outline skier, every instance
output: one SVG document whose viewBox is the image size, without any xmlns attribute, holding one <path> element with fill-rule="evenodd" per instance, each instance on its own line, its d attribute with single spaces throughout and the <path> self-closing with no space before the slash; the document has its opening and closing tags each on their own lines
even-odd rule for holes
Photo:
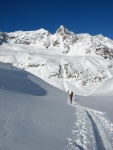
<svg viewBox="0 0 113 150">
<path fill-rule="evenodd" d="M 73 92 L 71 92 L 72 96 L 73 98 Z"/>
<path fill-rule="evenodd" d="M 70 97 L 70 103 L 72 104 L 73 92 L 71 92 Z"/>
</svg>

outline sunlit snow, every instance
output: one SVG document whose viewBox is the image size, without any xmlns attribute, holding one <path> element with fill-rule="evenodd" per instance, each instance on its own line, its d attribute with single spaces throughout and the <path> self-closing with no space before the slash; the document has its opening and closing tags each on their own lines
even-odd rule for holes
<svg viewBox="0 0 113 150">
<path fill-rule="evenodd" d="M 6 34 L 6 40 L 0 32 L 0 102 L 0 150 L 6 150 L 62 150 L 113 150 L 113 144 L 113 88 L 113 41 L 108 38 L 101 35 L 93 36 L 86 34 L 75 34 L 69 31 L 62 26 L 53 35 L 44 29 L 42 29 L 35 31 L 19 31 Z M 74 95 L 72 104 L 70 104 L 69 95 L 68 91 L 73 91 Z"/>
</svg>

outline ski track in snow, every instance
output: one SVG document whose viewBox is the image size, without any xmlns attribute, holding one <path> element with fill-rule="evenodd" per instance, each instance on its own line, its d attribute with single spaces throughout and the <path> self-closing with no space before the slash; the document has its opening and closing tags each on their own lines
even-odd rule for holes
<svg viewBox="0 0 113 150">
<path fill-rule="evenodd" d="M 69 99 L 68 99 L 67 103 L 68 105 L 72 105 L 72 107 L 75 107 L 76 111 L 75 116 L 76 120 L 74 123 L 72 131 L 72 138 L 67 138 L 67 143 L 68 143 L 65 149 L 66 150 L 113 150 L 113 124 L 112 124 L 105 118 L 104 113 L 94 110 L 84 107 L 81 106 L 75 102 L 75 98 L 74 96 L 73 104 L 70 104 Z"/>
<path fill-rule="evenodd" d="M 72 138 L 67 138 L 68 146 L 67 144 L 66 150 L 113 150 L 113 124 L 112 124 L 105 118 L 104 113 L 91 109 L 78 105 L 77 102 L 79 99 L 74 96 L 73 100 L 73 104 L 70 104 L 69 99 L 68 100 L 68 105 L 71 105 L 76 108 L 76 111 L 75 116 L 76 120 L 74 123 L 72 131 Z M 65 82 L 64 87 L 66 87 L 68 89 Z M 63 70 L 63 75 L 64 73 L 64 68 Z M 63 69 L 63 65 L 62 63 L 62 67 Z"/>
</svg>

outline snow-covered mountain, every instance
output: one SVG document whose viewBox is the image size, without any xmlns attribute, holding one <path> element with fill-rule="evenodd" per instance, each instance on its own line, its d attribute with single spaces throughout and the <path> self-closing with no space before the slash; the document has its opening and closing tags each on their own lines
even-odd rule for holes
<svg viewBox="0 0 113 150">
<path fill-rule="evenodd" d="M 53 35 L 49 32 L 43 29 L 42 29 L 35 31 L 18 31 L 10 33 L 1 33 L 0 36 L 0 44 L 5 43 L 21 44 L 25 45 L 29 45 L 34 44 L 38 46 L 40 45 L 42 47 L 47 49 L 48 48 L 52 47 L 57 48 L 61 48 L 63 51 L 63 53 L 68 53 L 72 50 L 78 48 L 75 46 L 79 46 L 82 47 L 82 51 L 83 51 L 87 54 L 89 54 L 93 52 L 105 58 L 112 58 L 113 56 L 113 41 L 108 38 L 101 35 L 93 36 L 92 36 L 88 34 L 76 34 L 72 32 L 71 32 L 62 26 L 60 26 L 57 30 L 55 34 Z"/>
<path fill-rule="evenodd" d="M 35 31 L 18 31 L 10 33 L 0 33 L 0 61 L 12 64 L 12 65 L 26 70 L 45 80 L 47 82 L 59 88 L 67 91 L 69 89 L 74 91 L 78 94 L 83 94 L 83 95 L 87 94 L 95 89 L 105 81 L 113 76 L 113 41 L 110 39 L 101 35 L 92 36 L 88 34 L 76 34 L 67 30 L 64 26 L 60 26 L 54 34 L 52 34 L 46 30 L 42 29 Z"/>
<path fill-rule="evenodd" d="M 37 149 L 44 150 L 44 149 L 51 150 L 59 150 L 63 149 L 68 150 L 76 149 L 81 150 L 81 149 L 88 150 L 113 150 L 113 117 L 112 113 L 113 107 L 113 51 L 113 41 L 108 38 L 101 35 L 93 36 L 86 34 L 76 34 L 67 30 L 61 25 L 54 35 L 43 29 L 28 32 L 21 31 L 10 33 L 0 33 L 0 61 L 4 62 L 9 64 L 0 63 L 0 149 L 3 150 L 33 150 Z M 74 93 L 72 104 L 70 104 L 69 97 L 66 93 L 48 84 L 49 83 L 65 91 L 73 91 Z M 42 78 L 45 82 L 35 76 Z M 86 95 L 84 96 L 76 96 L 79 95 Z"/>
</svg>

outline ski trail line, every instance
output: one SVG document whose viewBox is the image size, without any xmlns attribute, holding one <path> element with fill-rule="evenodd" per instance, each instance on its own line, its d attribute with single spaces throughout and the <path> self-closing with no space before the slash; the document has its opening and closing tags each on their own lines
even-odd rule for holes
<svg viewBox="0 0 113 150">
<path fill-rule="evenodd" d="M 113 148 L 111 143 L 113 142 L 113 139 L 111 138 L 110 137 L 112 137 L 112 135 L 111 135 L 111 131 L 109 130 L 109 132 L 107 131 L 109 133 L 109 138 L 107 134 L 105 133 L 106 127 L 109 128 L 107 127 L 107 124 L 105 125 L 106 127 L 104 127 L 104 129 L 102 127 L 103 122 L 99 119 L 100 122 L 98 122 L 98 120 L 96 119 L 96 115 L 94 115 L 95 114 L 87 110 L 86 110 L 87 114 L 89 117 L 91 122 L 92 122 L 93 130 L 94 130 L 95 138 L 96 139 L 96 144 L 97 144 L 97 150 L 103 149 L 102 150 L 113 150 Z M 112 142 L 110 143 L 108 139 L 110 138 L 110 140 L 112 140 Z M 106 123 L 107 121 L 105 121 Z M 105 120 L 105 119 L 104 120 Z M 108 126 L 109 126 L 109 125 Z M 108 129 L 107 130 L 108 130 Z"/>
<path fill-rule="evenodd" d="M 80 107 L 80 106 L 76 104 L 76 106 L 73 102 L 72 106 L 76 108 L 75 119 L 75 120 L 72 130 L 72 138 L 70 139 L 68 139 L 68 144 L 66 148 L 66 150 L 97 150 L 96 147 L 95 137 L 93 132 L 93 128 L 90 120 L 85 110 Z"/>
<path fill-rule="evenodd" d="M 68 98 L 67 104 L 72 106 L 76 108 L 76 112 L 75 116 L 76 120 L 74 123 L 74 126 L 72 130 L 72 140 L 71 138 L 67 138 L 68 144 L 65 150 L 113 150 L 113 148 L 107 137 L 106 133 L 105 133 L 103 128 L 102 128 L 101 124 L 103 124 L 103 122 L 101 120 L 104 116 L 100 117 L 100 118 L 96 119 L 96 112 L 97 114 L 101 113 L 96 111 L 97 110 L 94 110 L 81 106 L 74 102 L 75 100 L 75 95 L 73 99 L 73 104 L 70 104 L 69 100 Z M 62 69 L 63 85 L 66 92 L 69 90 L 67 85 L 65 81 L 65 71 L 63 59 L 62 58 L 61 67 Z M 109 138 L 113 136 L 112 135 L 108 135 Z M 98 119 L 100 119 L 100 120 L 101 123 L 98 122 Z"/>
<path fill-rule="evenodd" d="M 103 144 L 102 140 L 97 127 L 96 124 L 91 116 L 86 109 L 86 112 L 92 124 L 92 125 L 94 132 L 96 142 L 97 150 L 105 150 L 105 148 Z"/>
<path fill-rule="evenodd" d="M 105 118 L 104 113 L 91 109 L 90 109 L 86 107 L 81 106 L 75 102 L 73 100 L 73 102 L 71 105 L 68 98 L 67 104 L 70 105 L 76 109 L 75 118 L 76 119 L 73 126 L 72 131 L 72 138 L 67 138 L 68 144 L 65 150 L 113 150 L 113 124 L 112 124 Z"/>
</svg>

